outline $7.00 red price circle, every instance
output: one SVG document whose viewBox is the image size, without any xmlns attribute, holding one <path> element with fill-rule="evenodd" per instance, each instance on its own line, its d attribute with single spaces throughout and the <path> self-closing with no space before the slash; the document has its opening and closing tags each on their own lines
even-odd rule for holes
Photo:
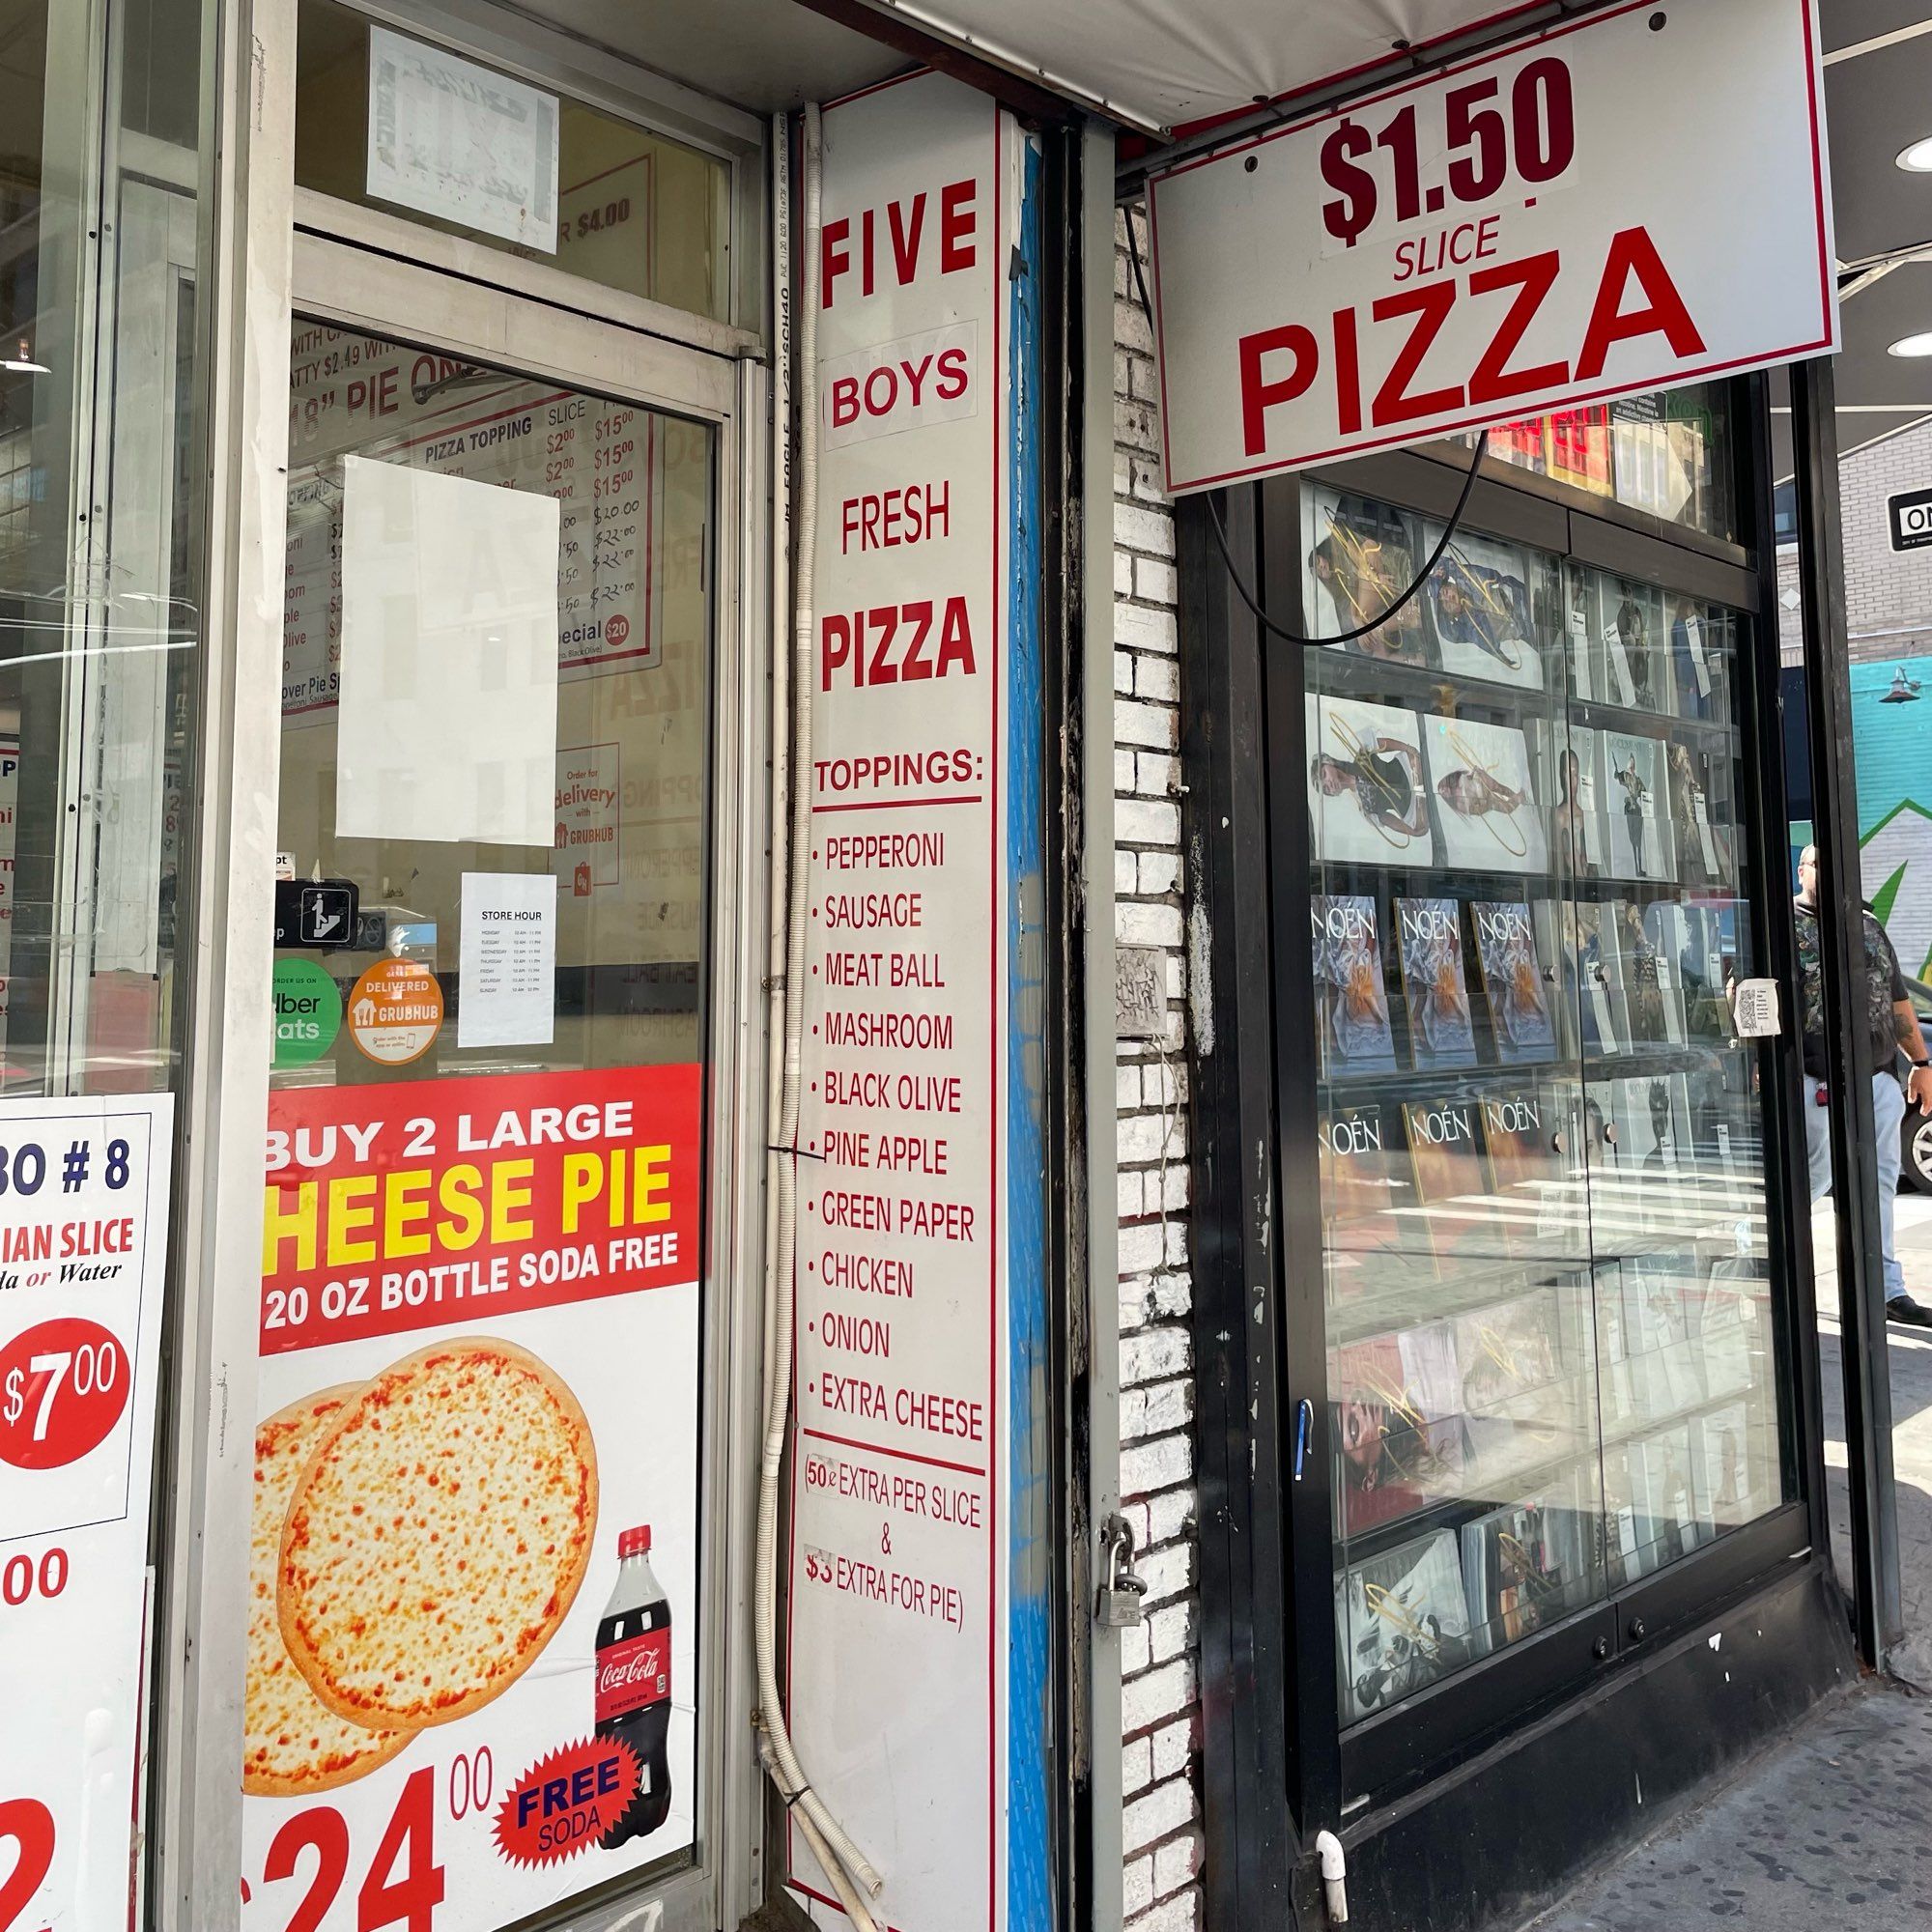
<svg viewBox="0 0 1932 1932">
<path fill-rule="evenodd" d="M 122 1343 L 106 1328 L 79 1317 L 49 1320 L 25 1329 L 0 1349 L 0 1460 L 16 1467 L 35 1470 L 60 1467 L 81 1459 L 106 1438 L 127 1409 L 131 1386 L 130 1363 Z"/>
</svg>

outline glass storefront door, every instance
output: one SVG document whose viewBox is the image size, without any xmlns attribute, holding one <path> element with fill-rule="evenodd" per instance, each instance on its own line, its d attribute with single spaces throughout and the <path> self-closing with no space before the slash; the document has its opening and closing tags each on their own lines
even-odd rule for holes
<svg viewBox="0 0 1932 1932">
<path fill-rule="evenodd" d="M 291 380 L 275 934 L 244 1762 L 243 1926 L 377 1924 L 370 1899 L 411 1922 L 497 1928 L 623 1897 L 694 1867 L 707 1835 L 716 1515 L 701 1508 L 706 1368 L 714 744 L 721 627 L 721 521 L 731 431 L 711 358 L 554 319 L 529 304 L 316 242 L 298 247 Z M 460 325 L 439 340 L 414 333 L 433 313 Z"/>
<path fill-rule="evenodd" d="M 1763 967 L 1753 956 L 1737 615 L 1695 598 L 1474 530 L 1456 535 L 1418 598 L 1393 621 L 1342 647 L 1303 652 L 1308 795 L 1340 1719 L 1369 1726 L 1487 1661 L 1604 1605 L 1789 1498 L 1771 1292 L 1758 1061 L 1732 1027 L 1729 989 Z M 1310 632 L 1328 638 L 1383 610 L 1437 546 L 1440 524 L 1319 482 L 1301 490 L 1305 605 Z"/>
</svg>

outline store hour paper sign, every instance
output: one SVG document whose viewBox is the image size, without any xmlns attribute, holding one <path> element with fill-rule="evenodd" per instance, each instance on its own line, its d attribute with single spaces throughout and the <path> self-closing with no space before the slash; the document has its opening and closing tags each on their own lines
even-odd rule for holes
<svg viewBox="0 0 1932 1932">
<path fill-rule="evenodd" d="M 1516 43 L 1177 164 L 1150 181 L 1166 483 L 1177 494 L 1501 422 L 1836 351 L 1837 320 L 1817 29 L 1810 0 L 1709 0 L 1662 10 L 1646 1 L 1596 11 Z"/>
<path fill-rule="evenodd" d="M 33 1932 L 47 1927 L 126 1925 L 133 1872 L 148 1642 L 148 1537 L 171 1156 L 171 1095 L 19 1102 L 0 1108 L 0 1926 Z"/>
<path fill-rule="evenodd" d="M 556 98 L 424 43 L 371 26 L 366 188 L 371 196 L 548 253 L 557 247 L 558 103 Z"/>
</svg>

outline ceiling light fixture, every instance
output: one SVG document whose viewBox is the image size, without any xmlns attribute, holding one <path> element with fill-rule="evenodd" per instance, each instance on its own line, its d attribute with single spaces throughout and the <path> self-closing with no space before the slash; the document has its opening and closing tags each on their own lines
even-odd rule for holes
<svg viewBox="0 0 1932 1932">
<path fill-rule="evenodd" d="M 1932 172 L 1932 135 L 1915 142 L 1899 152 L 1895 158 L 1895 165 L 1903 171 L 1920 173 Z"/>
<path fill-rule="evenodd" d="M 30 340 L 26 336 L 18 339 L 16 355 L 0 359 L 0 371 L 15 374 L 50 374 L 48 367 L 33 359 Z"/>
<path fill-rule="evenodd" d="M 1889 345 L 1888 354 L 1895 357 L 1914 358 L 1932 356 L 1932 331 L 1924 331 L 1912 334 L 1894 341 Z"/>
</svg>

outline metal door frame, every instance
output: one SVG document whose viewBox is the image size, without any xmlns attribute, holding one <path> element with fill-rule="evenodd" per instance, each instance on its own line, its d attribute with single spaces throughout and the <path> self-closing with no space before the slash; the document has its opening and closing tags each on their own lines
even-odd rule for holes
<svg viewBox="0 0 1932 1932">
<path fill-rule="evenodd" d="M 708 1212 L 698 1479 L 709 1506 L 699 1558 L 699 1828 L 688 1865 L 554 1918 L 573 1932 L 602 1932 L 660 1901 L 662 1932 L 712 1932 L 754 1909 L 760 1859 L 758 1779 L 750 1726 L 726 1720 L 754 1702 L 749 1612 L 763 1265 L 763 1116 L 764 1056 L 762 999 L 767 816 L 759 774 L 768 743 L 769 378 L 756 334 L 619 297 L 482 247 L 381 253 L 394 219 L 294 187 L 296 0 L 226 0 L 218 107 L 225 132 L 217 171 L 210 586 L 195 974 L 184 1095 L 183 1215 L 177 1278 L 201 1290 L 185 1294 L 166 1503 L 174 1526 L 161 1576 L 155 1749 L 155 1924 L 201 1932 L 238 1923 L 242 1847 L 241 1771 L 261 1214 L 260 1144 L 268 1101 L 271 902 L 280 753 L 280 679 L 291 326 L 298 313 L 440 348 L 712 424 L 717 432 L 711 738 Z"/>
</svg>

